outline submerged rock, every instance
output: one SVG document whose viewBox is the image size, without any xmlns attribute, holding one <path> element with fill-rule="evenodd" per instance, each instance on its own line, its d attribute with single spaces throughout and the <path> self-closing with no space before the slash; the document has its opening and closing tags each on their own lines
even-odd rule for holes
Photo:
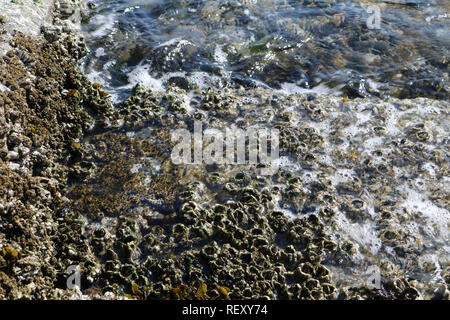
<svg viewBox="0 0 450 320">
<path fill-rule="evenodd" d="M 8 50 L 0 61 L 0 298 L 59 299 L 123 298 L 134 299 L 405 299 L 430 298 L 449 299 L 448 230 L 449 221 L 448 182 L 448 101 L 421 98 L 404 100 L 367 98 L 358 83 L 353 88 L 357 93 L 353 100 L 324 95 L 282 94 L 278 91 L 261 87 L 185 92 L 185 77 L 175 78 L 167 92 L 153 92 L 138 84 L 128 100 L 113 106 L 102 84 L 89 82 L 77 68 L 79 59 L 86 54 L 85 44 L 59 22 L 53 27 L 46 26 L 38 40 L 19 33 L 9 43 Z M 265 128 L 279 131 L 280 153 L 273 163 L 200 162 L 175 164 L 172 158 L 174 130 L 183 129 L 192 132 L 196 121 L 202 121 L 203 133 L 218 137 L 227 131 L 240 132 Z M 69 289 L 67 280 L 77 268 L 82 276 L 80 288 Z M 224 11 L 217 22 L 231 27 L 247 22 L 234 19 Z M 65 5 L 58 19 L 71 19 L 77 14 Z M 278 169 L 262 175 L 270 164 Z M 277 143 L 272 136 L 266 146 Z M 338 26 L 346 22 L 339 17 Z"/>
</svg>

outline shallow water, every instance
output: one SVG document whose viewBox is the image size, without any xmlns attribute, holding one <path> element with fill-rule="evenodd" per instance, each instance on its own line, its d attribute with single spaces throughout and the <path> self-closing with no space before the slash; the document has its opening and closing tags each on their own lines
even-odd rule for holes
<svg viewBox="0 0 450 320">
<path fill-rule="evenodd" d="M 118 221 L 127 217 L 137 225 L 140 235 L 136 237 L 139 248 L 134 259 L 134 263 L 142 263 L 149 257 L 176 257 L 189 252 L 198 252 L 207 243 L 217 242 L 220 248 L 229 242 L 216 233 L 201 239 L 179 239 L 174 234 L 174 225 L 181 222 L 190 229 L 193 223 L 183 217 L 184 207 L 192 202 L 199 211 L 195 221 L 209 221 L 215 207 L 236 201 L 248 208 L 255 207 L 239 197 L 247 190 L 255 190 L 260 195 L 270 195 L 271 201 L 255 203 L 262 221 L 278 212 L 291 223 L 304 219 L 318 218 L 324 226 L 325 239 L 333 240 L 337 248 L 322 252 L 321 263 L 332 272 L 332 282 L 338 289 L 368 285 L 369 268 L 377 267 L 384 283 L 402 277 L 418 281 L 418 288 L 426 299 L 436 296 L 446 279 L 450 265 L 449 228 L 450 224 L 449 205 L 448 143 L 449 117 L 447 102 L 427 99 L 402 100 L 396 99 L 375 103 L 370 98 L 347 101 L 328 96 L 320 96 L 310 101 L 303 95 L 280 95 L 269 89 L 225 90 L 215 108 L 209 108 L 203 95 L 213 94 L 209 91 L 195 94 L 172 88 L 167 93 L 147 98 L 129 98 L 128 107 L 137 109 L 135 100 L 150 108 L 155 100 L 160 111 L 151 120 L 140 124 L 135 121 L 117 130 L 85 138 L 83 142 L 92 153 L 91 159 L 97 167 L 89 180 L 73 185 L 71 196 L 77 210 L 86 217 L 86 236 L 102 228 L 118 239 Z M 169 132 L 179 128 L 190 128 L 194 119 L 203 114 L 204 135 L 239 129 L 276 128 L 280 129 L 280 157 L 276 160 L 278 172 L 262 177 L 255 164 L 174 164 L 170 157 Z M 281 251 L 294 242 L 299 253 L 307 255 L 313 249 L 292 240 L 293 236 L 307 237 L 311 230 L 288 232 L 286 228 L 264 236 Z M 241 221 L 232 223 L 250 235 L 249 229 L 259 227 L 256 220 L 247 225 Z M 145 237 L 157 237 L 159 245 L 145 245 Z M 178 111 L 167 105 L 171 95 L 177 101 Z M 220 222 L 209 222 L 212 228 L 219 228 Z M 284 262 L 288 270 L 293 270 L 288 262 Z M 260 247 L 246 248 L 256 252 Z M 151 229 L 155 224 L 162 230 Z"/>
<path fill-rule="evenodd" d="M 201 1 L 157 0 L 114 1 L 96 0 L 89 19 L 83 26 L 91 52 L 85 61 L 85 68 L 93 81 L 106 83 L 112 92 L 125 97 L 134 84 L 141 83 L 159 90 L 170 84 L 185 88 L 233 86 L 237 84 L 247 86 L 267 86 L 287 92 L 309 92 L 341 94 L 352 98 L 358 96 L 433 97 L 441 99 L 448 98 L 448 63 L 450 42 L 449 21 L 449 2 L 413 0 L 370 1 L 280 0 Z M 380 26 L 374 18 L 379 8 Z"/>
<path fill-rule="evenodd" d="M 449 267 L 448 155 L 448 102 L 426 100 L 388 100 L 377 103 L 372 100 L 331 99 L 325 96 L 319 98 L 278 94 L 306 93 L 341 95 L 351 98 L 391 96 L 401 98 L 430 97 L 448 100 L 449 5 L 442 1 L 337 1 L 220 1 L 98 1 L 84 30 L 91 51 L 83 65 L 92 81 L 104 84 L 117 101 L 127 97 L 136 84 L 142 84 L 154 91 L 163 91 L 169 86 L 177 86 L 192 92 L 173 93 L 181 110 L 169 108 L 162 113 L 179 119 L 170 125 L 170 129 L 190 123 L 195 116 L 205 116 L 205 131 L 253 126 L 275 127 L 278 121 L 295 143 L 280 154 L 279 164 L 281 177 L 298 177 L 296 185 L 305 195 L 305 203 L 274 197 L 273 207 L 293 220 L 323 213 L 323 209 L 331 208 L 337 212 L 327 225 L 327 236 L 344 248 L 351 242 L 353 249 L 341 249 L 325 257 L 324 265 L 332 270 L 334 283 L 339 287 L 366 284 L 365 270 L 372 265 L 380 266 L 383 275 L 401 274 L 420 281 L 425 286 L 444 281 L 441 272 Z M 126 152 L 121 152 L 121 160 L 130 162 L 132 177 L 145 172 L 145 180 L 123 198 L 140 210 L 152 211 L 149 200 L 165 205 L 170 202 L 165 195 L 155 194 L 149 186 L 154 176 L 165 178 L 159 171 L 162 165 L 146 157 L 134 163 Z M 211 207 L 217 199 L 213 195 L 217 192 L 208 181 L 214 173 L 223 180 L 232 179 L 237 169 L 247 173 L 249 168 L 221 168 L 211 173 L 204 167 L 189 167 L 185 172 L 186 184 L 193 183 L 205 186 L 198 202 Z M 229 107 L 222 111 L 205 107 L 209 91 L 196 89 L 238 87 L 259 87 L 275 89 L 238 90 L 222 91 Z M 129 131 L 123 141 L 158 141 L 157 131 L 165 127 Z M 367 7 L 375 4 L 380 8 L 381 24 L 379 29 L 369 29 Z M 283 195 L 289 186 L 275 175 L 263 181 L 265 189 L 280 188 Z M 319 197 L 318 185 L 324 185 L 336 203 L 329 203 Z M 320 143 L 306 146 L 301 139 L 307 133 L 319 138 Z M 422 141 L 415 133 L 426 133 L 431 139 Z M 154 211 L 163 213 L 173 210 L 159 207 Z M 167 170 L 169 177 L 175 170 Z M 251 184 L 259 185 L 256 178 Z"/>
</svg>

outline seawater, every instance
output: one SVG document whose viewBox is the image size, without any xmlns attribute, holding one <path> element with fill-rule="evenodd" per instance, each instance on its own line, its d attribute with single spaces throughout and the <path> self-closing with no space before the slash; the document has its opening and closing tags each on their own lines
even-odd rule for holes
<svg viewBox="0 0 450 320">
<path fill-rule="evenodd" d="M 94 0 L 95 7 L 85 22 L 84 29 L 90 51 L 84 66 L 92 81 L 103 82 L 116 97 L 125 97 L 136 83 L 140 83 L 156 90 L 162 90 L 169 85 L 181 86 L 186 89 L 233 86 L 237 85 L 270 87 L 285 93 L 309 93 L 353 96 L 391 96 L 403 98 L 430 97 L 441 99 L 448 99 L 448 65 L 450 42 L 449 19 L 450 7 L 448 1 L 402 0 L 377 1 L 277 0 L 190 0 L 186 1 L 174 0 L 161 1 L 157 0 Z"/>
<path fill-rule="evenodd" d="M 190 102 L 198 89 L 249 88 L 269 88 L 274 95 L 290 96 L 299 93 L 356 97 L 371 97 L 375 99 L 346 107 L 335 100 L 329 102 L 325 120 L 317 121 L 298 116 L 304 114 L 303 106 L 294 102 L 287 104 L 283 111 L 292 114 L 291 127 L 312 127 L 326 140 L 316 153 L 317 169 L 307 169 L 293 156 L 282 154 L 277 165 L 299 177 L 305 190 L 325 175 L 335 190 L 365 176 L 360 168 L 352 168 L 340 155 L 349 154 L 355 150 L 373 166 L 388 164 L 392 171 L 387 181 L 399 181 L 389 193 L 378 195 L 364 182 L 360 198 L 364 203 L 365 219 L 355 222 L 339 209 L 327 233 L 339 243 L 349 241 L 355 245 L 357 254 L 348 262 L 336 257 L 326 257 L 324 264 L 332 270 L 335 283 L 361 284 L 366 268 L 371 265 L 392 264 L 412 278 L 427 282 L 440 281 L 440 272 L 449 266 L 450 255 L 449 236 L 450 217 L 448 203 L 442 204 L 432 199 L 439 189 L 448 195 L 449 178 L 440 174 L 441 170 L 434 162 L 422 163 L 416 172 L 409 172 L 401 165 L 395 165 L 396 141 L 405 135 L 405 128 L 421 123 L 434 135 L 433 145 L 437 149 L 448 150 L 449 114 L 441 104 L 416 106 L 411 109 L 388 102 L 389 97 L 407 98 L 426 97 L 448 101 L 449 3 L 444 1 L 399 0 L 381 1 L 287 1 L 283 0 L 201 1 L 113 1 L 97 0 L 83 28 L 90 52 L 84 61 L 83 67 L 91 80 L 105 85 L 117 102 L 127 97 L 135 85 L 142 84 L 156 92 L 164 92 L 170 85 L 186 89 L 185 106 L 188 115 L 193 115 L 195 109 Z M 415 254 L 403 256 L 385 241 L 380 230 L 377 206 L 383 199 L 397 202 L 391 213 L 397 217 L 391 227 L 404 237 L 405 246 Z M 320 209 L 319 203 L 310 213 L 304 213 L 279 199 L 275 208 L 292 219 L 304 214 L 317 214 Z M 380 26 L 374 29 L 368 20 L 377 9 L 380 15 Z M 148 139 L 153 138 L 142 132 L 126 132 L 129 137 Z M 146 169 L 143 163 L 135 163 L 131 173 Z M 331 140 L 337 131 L 342 139 L 339 145 Z M 384 126 L 383 134 L 378 135 L 372 130 L 378 126 Z M 248 100 L 246 112 L 251 113 L 252 100 Z M 212 125 L 204 130 L 224 130 Z"/>
</svg>

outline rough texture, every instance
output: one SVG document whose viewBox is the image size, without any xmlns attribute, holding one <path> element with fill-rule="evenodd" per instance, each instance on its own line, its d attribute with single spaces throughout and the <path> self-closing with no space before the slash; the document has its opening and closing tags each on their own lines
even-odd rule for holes
<svg viewBox="0 0 450 320">
<path fill-rule="evenodd" d="M 68 236 L 70 230 L 64 229 L 66 222 L 63 217 L 57 215 L 58 209 L 67 200 L 63 197 L 70 165 L 77 153 L 77 140 L 93 123 L 93 118 L 88 113 L 94 114 L 100 110 L 97 106 L 104 103 L 99 94 L 77 69 L 78 60 L 85 54 L 85 45 L 69 30 L 64 30 L 55 18 L 53 31 L 42 29 L 47 37 L 31 38 L 17 31 L 6 47 L 11 49 L 0 58 L 0 205 L 0 298 L 55 298 L 64 295 L 57 288 L 66 289 L 65 281 L 58 283 L 66 269 L 59 262 L 66 244 L 80 245 L 78 252 L 88 258 L 90 254 L 74 224 L 69 226 L 74 232 L 73 237 Z M 8 32 L 17 28 L 24 29 L 16 24 L 9 24 L 7 19 L 6 24 L 0 25 L 0 30 Z M 39 24 L 45 20 L 38 20 L 29 29 L 29 36 L 38 31 Z M 60 16 L 59 11 L 55 11 L 55 16 Z M 30 10 L 36 9 L 31 5 Z"/>
<path fill-rule="evenodd" d="M 54 14 L 52 27 L 41 29 L 42 37 L 34 38 L 18 33 L 8 42 L 8 51 L 0 60 L 0 299 L 45 298 L 218 299 L 241 298 L 291 299 L 384 299 L 449 298 L 449 274 L 448 257 L 445 252 L 434 261 L 420 260 L 427 248 L 439 246 L 448 238 L 448 217 L 433 222 L 419 208 L 403 207 L 408 201 L 408 189 L 397 188 L 399 179 L 410 189 L 419 182 L 424 198 L 448 213 L 450 196 L 443 186 L 448 178 L 448 102 L 425 99 L 399 100 L 344 99 L 298 95 L 280 96 L 267 89 L 233 90 L 218 92 L 204 90 L 191 95 L 175 87 L 159 95 L 137 85 L 129 99 L 113 108 L 100 84 L 89 82 L 77 69 L 77 63 L 85 53 L 85 45 L 62 23 L 77 13 L 60 5 Z M 273 176 L 260 176 L 254 166 L 203 165 L 199 166 L 174 165 L 169 157 L 174 144 L 170 138 L 170 129 L 191 128 L 193 119 L 202 120 L 208 129 L 222 130 L 234 124 L 241 128 L 272 126 L 280 130 L 282 168 Z M 368 223 L 377 227 L 368 234 L 376 237 L 381 245 L 377 252 L 357 233 L 354 238 L 344 238 L 343 228 L 350 226 L 362 231 Z M 382 288 L 375 290 L 365 287 L 361 272 L 371 263 L 380 265 Z M 68 266 L 79 266 L 82 277 L 81 289 L 67 290 Z M 411 228 L 418 221 L 429 227 Z M 335 178 L 341 172 L 348 172 L 341 180 Z M 338 277 L 344 270 L 350 279 Z"/>
<path fill-rule="evenodd" d="M 374 103 L 369 99 L 346 101 L 324 96 L 313 99 L 301 95 L 277 96 L 270 90 L 261 89 L 200 92 L 187 100 L 184 90 L 172 89 L 163 94 L 156 94 L 136 86 L 133 96 L 118 106 L 120 125 L 103 133 L 86 136 L 83 142 L 83 160 L 87 169 L 72 181 L 68 197 L 73 201 L 69 211 L 86 219 L 85 235 L 103 266 L 93 286 L 103 288 L 103 292 L 124 293 L 136 298 L 232 298 L 301 299 L 385 299 L 448 298 L 448 264 L 445 247 L 434 250 L 438 263 L 424 260 L 429 252 L 426 247 L 443 245 L 448 233 L 445 212 L 440 225 L 409 204 L 408 191 L 414 190 L 415 178 L 421 181 L 425 192 L 439 207 L 448 208 L 448 195 L 442 185 L 449 168 L 438 155 L 447 148 L 439 117 L 447 118 L 446 103 L 426 99 L 377 101 L 377 120 L 349 121 L 375 111 L 367 108 Z M 169 156 L 173 146 L 168 129 L 191 128 L 193 119 L 202 119 L 206 128 L 222 130 L 236 123 L 242 129 L 262 125 L 280 128 L 281 156 L 285 163 L 274 176 L 259 176 L 254 166 L 212 165 L 173 165 Z M 371 264 L 379 266 L 382 279 L 380 291 L 366 287 L 365 270 Z M 429 161 L 440 168 L 437 176 L 425 172 L 408 177 L 417 165 Z M 417 221 L 422 221 L 435 231 L 431 240 L 427 228 L 417 228 Z M 412 156 L 405 145 L 412 143 L 422 151 Z M 401 110 L 398 118 L 390 119 L 392 108 Z M 367 144 L 374 138 L 379 140 L 373 151 Z M 432 270 L 437 272 L 435 279 L 425 278 Z M 421 118 L 427 126 L 411 125 Z M 423 135 L 424 130 L 431 133 L 425 141 Z M 301 169 L 292 170 L 296 163 Z"/>
</svg>

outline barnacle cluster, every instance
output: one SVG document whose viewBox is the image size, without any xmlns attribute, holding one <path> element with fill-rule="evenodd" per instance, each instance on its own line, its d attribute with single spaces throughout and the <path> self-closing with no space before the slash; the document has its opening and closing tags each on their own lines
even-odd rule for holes
<svg viewBox="0 0 450 320">
<path fill-rule="evenodd" d="M 0 59 L 0 76 L 6 89 L 0 91 L 0 298 L 231 299 L 386 299 L 449 298 L 450 270 L 448 255 L 449 205 L 448 102 L 421 98 L 410 100 L 361 98 L 350 100 L 330 96 L 286 95 L 272 89 L 244 88 L 187 92 L 180 88 L 171 88 L 162 94 L 137 85 L 129 99 L 114 107 L 100 84 L 91 84 L 76 68 L 77 61 L 85 52 L 85 46 L 69 34 L 44 30 L 46 40 L 32 40 L 19 34 L 11 44 L 15 48 Z M 280 155 L 276 162 L 278 171 L 262 176 L 259 164 L 207 163 L 174 165 L 171 158 L 173 129 L 193 129 L 194 120 L 202 121 L 204 130 L 222 131 L 255 128 L 278 129 L 280 134 Z M 67 284 L 71 266 L 77 266 L 82 276 L 81 289 L 68 289 Z M 375 289 L 369 285 L 366 271 L 377 266 L 381 285 Z M 65 17 L 72 12 L 63 8 Z"/>
<path fill-rule="evenodd" d="M 78 181 L 72 188 L 73 211 L 88 218 L 85 225 L 86 236 L 94 243 L 103 273 L 95 285 L 119 295 L 121 291 L 133 298 L 264 298 L 271 299 L 384 298 L 414 299 L 421 297 L 448 297 L 448 261 L 444 244 L 448 236 L 448 197 L 443 186 L 449 165 L 435 154 L 445 154 L 446 138 L 442 131 L 443 122 L 448 116 L 445 102 L 422 99 L 379 101 L 366 100 L 342 101 L 331 97 L 283 96 L 266 89 L 232 90 L 217 93 L 211 90 L 198 92 L 188 100 L 182 90 L 163 94 L 153 93 L 138 85 L 134 95 L 122 105 L 120 113 L 126 120 L 122 126 L 104 134 L 87 137 L 83 143 L 88 151 L 84 160 L 94 162 L 91 178 Z M 169 153 L 173 146 L 168 129 L 189 127 L 201 112 L 205 129 L 225 130 L 235 124 L 243 128 L 262 125 L 280 130 L 280 169 L 271 176 L 261 176 L 256 165 L 217 164 L 173 165 Z M 382 279 L 382 290 L 375 290 L 367 285 L 365 271 L 371 264 L 379 267 Z M 324 118 L 311 118 L 311 110 L 326 110 Z M 431 246 L 443 246 L 435 251 L 426 250 Z M 428 270 L 439 272 L 432 278 Z"/>
</svg>

